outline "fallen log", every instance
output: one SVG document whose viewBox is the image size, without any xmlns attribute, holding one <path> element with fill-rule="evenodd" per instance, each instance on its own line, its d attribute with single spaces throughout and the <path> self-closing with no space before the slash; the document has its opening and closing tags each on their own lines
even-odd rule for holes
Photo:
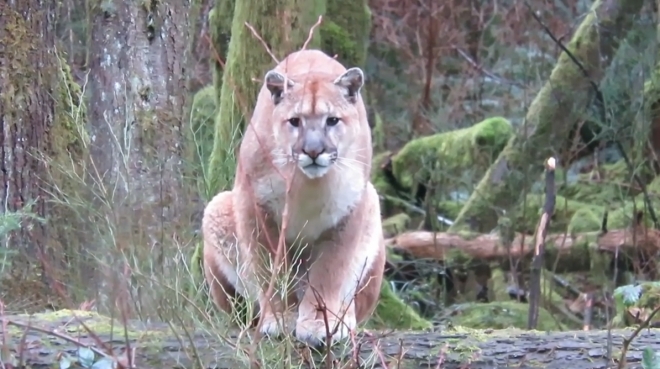
<svg viewBox="0 0 660 369">
<path fill-rule="evenodd" d="M 516 234 L 510 248 L 502 244 L 498 234 L 439 233 L 424 231 L 411 231 L 396 236 L 387 240 L 387 244 L 395 250 L 403 250 L 416 258 L 427 258 L 441 261 L 454 257 L 459 253 L 467 257 L 482 261 L 488 261 L 509 260 L 510 257 L 531 259 L 534 249 L 534 237 L 530 235 Z M 575 234 L 551 234 L 546 237 L 546 263 L 554 264 L 559 256 L 558 270 L 567 271 L 589 270 L 591 256 L 593 252 L 603 252 L 610 253 L 632 251 L 651 254 L 660 251 L 660 230 L 651 229 L 643 227 L 637 227 L 633 229 L 610 230 L 605 233 L 597 232 L 590 232 Z"/>
<path fill-rule="evenodd" d="M 134 359 L 132 367 L 141 369 L 182 368 L 250 368 L 248 361 L 231 343 L 238 340 L 235 335 L 225 335 L 223 340 L 218 333 L 200 329 L 175 329 L 164 323 L 145 323 L 130 321 L 126 340 L 123 328 L 117 323 L 110 332 L 110 320 L 94 313 L 79 311 L 62 311 L 54 313 L 34 315 L 30 319 L 27 315 L 1 317 L 0 332 L 3 364 L 7 367 L 10 359 L 22 358 L 22 364 L 12 367 L 51 368 L 64 356 L 79 357 L 79 347 L 85 347 L 85 356 L 97 351 L 95 363 L 103 353 L 93 337 L 82 325 L 82 321 L 106 345 L 113 348 L 115 355 L 126 358 L 126 342 Z M 610 361 L 606 358 L 607 331 L 545 332 L 512 330 L 485 330 L 487 331 L 396 332 L 360 333 L 356 340 L 362 367 L 387 368 L 491 368 L 511 367 L 526 368 L 605 368 Z M 660 342 L 657 338 L 657 330 L 643 330 L 633 341 L 626 355 L 628 363 L 640 363 L 643 349 L 649 347 L 658 353 Z M 613 352 L 618 352 L 624 339 L 629 337 L 633 330 L 611 330 Z M 336 358 L 344 362 L 355 355 L 349 353 Z M 281 368 L 284 357 L 275 355 L 270 360 L 279 360 Z M 291 362 L 292 367 L 299 367 L 298 362 Z M 315 367 L 326 368 L 321 363 Z"/>
</svg>

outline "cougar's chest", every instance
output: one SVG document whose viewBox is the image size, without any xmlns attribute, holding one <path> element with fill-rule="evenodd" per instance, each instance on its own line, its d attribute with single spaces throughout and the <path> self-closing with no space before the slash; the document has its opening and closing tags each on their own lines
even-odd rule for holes
<svg viewBox="0 0 660 369">
<path fill-rule="evenodd" d="M 310 242 L 318 239 L 322 233 L 334 227 L 343 219 L 351 213 L 358 204 L 364 190 L 360 185 L 354 182 L 346 182 L 328 178 L 327 182 L 293 186 L 290 193 L 290 201 L 288 211 L 288 219 L 285 237 L 288 243 Z M 282 226 L 283 221 L 282 217 L 284 209 L 286 196 L 286 184 L 283 180 L 272 178 L 264 179 L 258 185 L 257 192 L 263 205 L 269 210 L 279 226 Z"/>
<path fill-rule="evenodd" d="M 322 233 L 336 226 L 342 220 L 351 213 L 359 200 L 359 194 L 350 190 L 343 191 L 337 188 L 319 188 L 311 189 L 307 188 L 293 195 L 297 197 L 293 202 L 294 206 L 290 208 L 288 224 L 286 232 L 286 237 L 287 241 L 292 242 L 299 240 L 303 242 L 310 242 L 318 239 Z"/>
</svg>

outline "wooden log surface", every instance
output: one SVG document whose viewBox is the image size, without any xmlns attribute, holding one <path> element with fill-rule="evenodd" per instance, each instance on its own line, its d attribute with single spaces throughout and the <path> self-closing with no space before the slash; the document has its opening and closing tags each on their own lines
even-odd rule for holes
<svg viewBox="0 0 660 369">
<path fill-rule="evenodd" d="M 512 257 L 532 257 L 534 237 L 530 235 L 516 234 L 510 248 L 504 247 L 497 233 L 465 236 L 459 233 L 451 233 L 419 231 L 405 232 L 387 240 L 388 246 L 405 250 L 417 258 L 430 258 L 438 260 L 444 260 L 450 252 L 459 251 L 478 260 L 493 260 Z M 574 248 L 581 247 L 594 250 L 613 253 L 633 248 L 650 252 L 660 251 L 660 230 L 639 227 L 634 230 L 626 229 L 612 230 L 602 234 L 598 232 L 590 232 L 573 235 L 569 234 L 549 234 L 546 238 L 546 248 L 556 250 L 560 256 L 569 255 Z"/>
<path fill-rule="evenodd" d="M 425 332 L 362 332 L 356 337 L 363 368 L 502 368 L 506 367 L 529 368 L 607 368 L 607 331 L 529 332 L 517 330 L 490 330 L 469 332 L 436 330 Z M 110 332 L 110 319 L 88 312 L 80 312 L 62 311 L 50 314 L 29 316 L 1 316 L 0 332 L 3 352 L 2 359 L 6 366 L 10 351 L 14 358 L 22 357 L 23 367 L 38 368 L 51 368 L 63 352 L 76 358 L 80 345 L 96 346 L 95 339 L 79 322 L 84 322 L 106 345 L 114 347 L 115 356 L 127 351 L 122 326 L 115 321 L 114 331 Z M 144 323 L 129 320 L 129 344 L 135 351 L 134 368 L 146 369 L 177 368 L 250 368 L 244 355 L 230 345 L 238 340 L 235 335 L 224 335 L 204 329 L 173 329 L 166 323 Z M 628 368 L 639 367 L 644 347 L 650 347 L 656 352 L 660 351 L 660 341 L 657 328 L 643 331 L 633 342 L 627 355 Z M 618 355 L 623 339 L 630 336 L 632 329 L 611 331 L 614 355 Z M 343 363 L 336 368 L 352 368 L 348 364 L 350 352 L 336 357 Z M 282 356 L 275 355 L 270 358 L 277 361 L 261 367 L 283 367 Z M 316 368 L 326 368 L 321 362 Z M 294 361 L 291 367 L 299 367 Z"/>
</svg>

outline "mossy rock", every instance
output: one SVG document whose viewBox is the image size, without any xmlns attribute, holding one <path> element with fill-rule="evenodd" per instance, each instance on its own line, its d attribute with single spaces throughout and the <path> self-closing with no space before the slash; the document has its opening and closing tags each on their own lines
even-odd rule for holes
<svg viewBox="0 0 660 369">
<path fill-rule="evenodd" d="M 390 237 L 397 234 L 404 232 L 408 227 L 411 221 L 411 217 L 405 213 L 400 213 L 386 219 L 382 221 L 382 227 L 386 237 Z"/>
<path fill-rule="evenodd" d="M 468 303 L 455 306 L 455 315 L 450 319 L 453 325 L 475 329 L 503 329 L 512 328 L 525 329 L 527 325 L 529 305 L 520 303 L 513 301 L 500 301 L 502 302 L 480 303 Z M 540 306 L 538 319 L 537 330 L 544 331 L 551 331 L 557 329 L 557 325 L 549 312 Z"/>
<path fill-rule="evenodd" d="M 607 222 L 607 229 L 620 229 L 632 226 L 635 218 L 635 215 L 638 211 L 643 213 L 642 223 L 647 226 L 652 226 L 653 223 L 649 209 L 645 204 L 642 195 L 640 195 L 632 201 L 627 201 L 617 206 L 609 212 Z M 653 210 L 655 211 L 656 217 L 660 217 L 660 207 L 658 207 L 659 203 L 655 201 L 652 201 Z"/>
<path fill-rule="evenodd" d="M 428 329 L 432 327 L 432 323 L 419 315 L 412 307 L 407 304 L 395 294 L 388 282 L 384 280 L 381 287 L 380 298 L 377 306 L 372 317 L 367 323 L 367 327 L 374 329 L 384 328 L 393 329 L 418 330 Z"/>
<path fill-rule="evenodd" d="M 497 156 L 503 149 L 514 133 L 513 129 L 509 121 L 501 117 L 493 117 L 476 124 L 471 127 L 419 138 L 408 142 L 393 158 L 393 173 L 398 182 L 406 188 L 413 188 L 416 183 L 424 183 L 433 177 L 454 178 L 462 178 L 467 168 L 472 169 L 476 177 L 482 176 Z"/>
<path fill-rule="evenodd" d="M 628 185 L 632 179 L 628 168 L 624 161 L 620 159 L 617 163 L 602 165 L 599 171 L 600 179 L 596 180 L 592 179 L 593 173 L 583 173 L 579 174 L 577 179 L 568 184 L 557 178 L 558 188 L 558 194 L 574 200 L 597 204 L 604 205 L 619 201 L 631 195 L 631 186 Z"/>
<path fill-rule="evenodd" d="M 575 211 L 570 219 L 568 226 L 568 234 L 574 235 L 578 233 L 589 232 L 597 231 L 601 229 L 602 225 L 603 214 L 598 213 L 591 208 L 583 207 L 585 208 L 580 208 Z"/>
<path fill-rule="evenodd" d="M 390 155 L 391 155 L 391 151 L 386 151 L 373 155 L 371 171 L 370 180 L 377 192 L 381 195 L 389 194 L 393 194 L 394 192 L 386 178 L 381 167 L 385 162 Z"/>
<path fill-rule="evenodd" d="M 578 201 L 570 200 L 558 195 L 556 199 L 555 211 L 550 226 L 550 232 L 563 232 L 568 229 L 577 232 L 592 231 L 596 231 L 600 229 L 600 225 L 604 212 L 604 207 Z M 520 204 L 516 210 L 513 220 L 514 228 L 517 232 L 533 233 L 537 225 L 539 217 L 542 213 L 545 200 L 545 194 L 528 194 L 524 202 Z M 451 219 L 456 219 L 464 204 L 462 201 L 438 201 L 438 213 Z"/>
</svg>

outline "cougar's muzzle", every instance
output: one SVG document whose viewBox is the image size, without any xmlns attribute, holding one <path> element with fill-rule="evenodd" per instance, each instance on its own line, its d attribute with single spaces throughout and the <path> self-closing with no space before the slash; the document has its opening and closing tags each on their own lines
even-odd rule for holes
<svg viewBox="0 0 660 369">
<path fill-rule="evenodd" d="M 326 174 L 330 168 L 335 162 L 337 158 L 337 148 L 328 138 L 324 130 L 317 128 L 307 128 L 302 130 L 296 143 L 292 149 L 297 158 L 298 166 L 305 175 L 310 178 L 319 178 Z"/>
</svg>

